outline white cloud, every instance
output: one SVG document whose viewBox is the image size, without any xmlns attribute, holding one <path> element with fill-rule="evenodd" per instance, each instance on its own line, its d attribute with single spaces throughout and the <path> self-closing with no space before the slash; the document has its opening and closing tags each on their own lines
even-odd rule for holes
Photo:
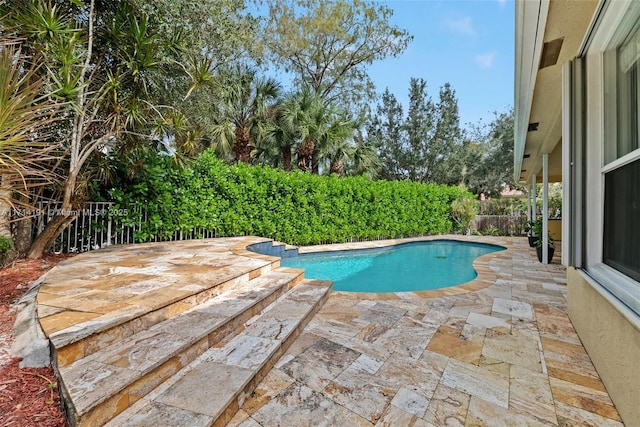
<svg viewBox="0 0 640 427">
<path fill-rule="evenodd" d="M 505 5 L 507 0 L 497 0 L 500 7 L 504 7 Z"/>
<path fill-rule="evenodd" d="M 447 20 L 446 24 L 450 31 L 460 34 L 474 36 L 476 33 L 471 22 L 471 17 L 467 16 L 457 20 Z"/>
<path fill-rule="evenodd" d="M 491 52 L 489 53 L 483 54 L 479 54 L 475 56 L 475 60 L 478 65 L 483 68 L 490 68 L 493 64 L 496 54 L 495 52 Z"/>
</svg>

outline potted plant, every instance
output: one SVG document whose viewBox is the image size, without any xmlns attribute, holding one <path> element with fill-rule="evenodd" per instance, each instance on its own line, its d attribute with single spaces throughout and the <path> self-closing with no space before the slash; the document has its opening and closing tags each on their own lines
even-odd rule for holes
<svg viewBox="0 0 640 427">
<path fill-rule="evenodd" d="M 531 247 L 535 247 L 538 240 L 542 232 L 542 220 L 538 219 L 536 220 L 531 220 L 526 223 L 524 229 L 528 236 L 529 246 Z"/>
<path fill-rule="evenodd" d="M 551 263 L 555 249 L 555 243 L 553 239 L 549 233 L 548 236 L 548 263 Z M 539 261 L 542 262 L 542 250 L 543 240 L 540 233 L 538 239 L 535 244 L 537 256 Z"/>
</svg>

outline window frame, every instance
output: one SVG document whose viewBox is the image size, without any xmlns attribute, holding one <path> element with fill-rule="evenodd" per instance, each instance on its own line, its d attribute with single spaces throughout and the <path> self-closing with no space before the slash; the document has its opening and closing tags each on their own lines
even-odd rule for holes
<svg viewBox="0 0 640 427">
<path fill-rule="evenodd" d="M 636 314 L 640 316 L 640 282 L 603 263 L 604 227 L 605 174 L 640 159 L 640 147 L 608 163 L 605 163 L 607 147 L 605 143 L 606 137 L 605 119 L 611 120 L 611 113 L 605 110 L 605 105 L 610 104 L 605 83 L 605 67 L 604 52 L 612 50 L 612 42 L 617 31 L 632 4 L 630 0 L 623 1 L 609 1 L 605 6 L 604 12 L 599 18 L 584 54 L 586 70 L 585 129 L 585 162 L 586 174 L 582 177 L 584 191 L 582 198 L 584 204 L 585 226 L 582 232 L 583 239 L 586 243 L 583 250 L 584 272 L 597 282 Z M 573 239 L 572 244 L 578 244 L 578 239 Z"/>
</svg>

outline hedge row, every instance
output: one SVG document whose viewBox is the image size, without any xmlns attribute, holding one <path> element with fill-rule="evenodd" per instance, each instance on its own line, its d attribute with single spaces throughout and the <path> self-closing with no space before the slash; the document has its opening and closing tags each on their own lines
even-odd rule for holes
<svg viewBox="0 0 640 427">
<path fill-rule="evenodd" d="M 257 235 L 296 245 L 307 245 L 325 242 L 344 242 L 350 239 L 399 238 L 413 235 L 447 233 L 452 229 L 450 206 L 452 201 L 461 197 L 462 192 L 459 188 L 410 182 L 373 181 L 364 177 L 351 177 L 319 176 L 296 172 L 289 173 L 267 167 L 239 164 L 230 166 L 219 160 L 210 152 L 205 152 L 186 168 L 174 168 L 168 158 L 157 158 L 136 181 L 122 189 L 111 190 L 111 197 L 124 209 L 133 202 L 146 207 L 148 219 L 136 237 L 138 241 L 145 241 L 156 235 L 167 237 L 178 231 L 187 232 L 195 228 L 216 229 L 218 236 Z M 139 222 L 135 212 L 131 211 L 125 222 Z"/>
</svg>

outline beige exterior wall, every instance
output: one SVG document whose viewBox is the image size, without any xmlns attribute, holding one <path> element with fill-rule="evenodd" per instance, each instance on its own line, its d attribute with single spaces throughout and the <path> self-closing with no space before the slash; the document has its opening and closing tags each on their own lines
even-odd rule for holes
<svg viewBox="0 0 640 427">
<path fill-rule="evenodd" d="M 552 238 L 557 241 L 561 241 L 562 239 L 562 220 L 560 219 L 549 219 L 548 222 L 548 230 Z"/>
<path fill-rule="evenodd" d="M 568 286 L 568 302 L 569 316 L 582 342 L 626 425 L 631 426 L 640 426 L 640 329 L 632 324 L 622 313 L 587 281 L 583 277 L 579 272 L 572 268 L 567 268 Z"/>
</svg>

